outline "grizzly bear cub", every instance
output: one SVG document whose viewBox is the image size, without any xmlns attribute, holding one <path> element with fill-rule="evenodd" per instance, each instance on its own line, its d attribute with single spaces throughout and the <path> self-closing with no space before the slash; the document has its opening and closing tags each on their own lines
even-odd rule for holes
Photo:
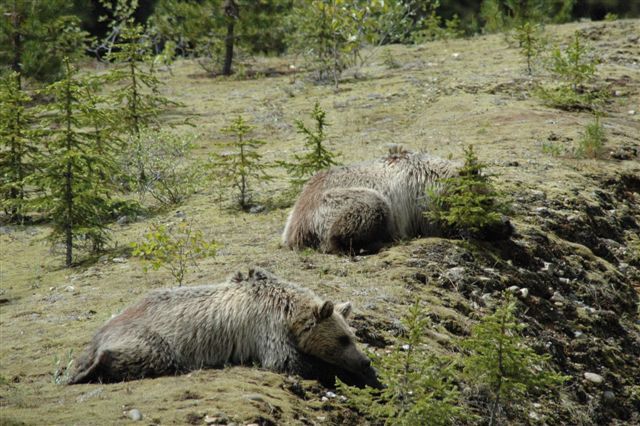
<svg viewBox="0 0 640 426">
<path fill-rule="evenodd" d="M 357 349 L 354 335 L 346 321 L 351 311 L 350 303 L 335 305 L 330 301 L 323 301 L 310 291 L 294 284 L 285 282 L 268 272 L 260 269 L 251 269 L 246 277 L 240 271 L 223 284 L 192 287 L 184 287 L 154 291 L 107 322 L 94 336 L 85 353 L 78 361 L 76 369 L 68 384 L 92 382 L 112 382 L 180 373 L 203 368 L 221 367 L 230 364 L 258 365 L 269 370 L 296 374 L 329 382 L 337 376 L 355 385 L 380 386 L 368 357 Z"/>
</svg>

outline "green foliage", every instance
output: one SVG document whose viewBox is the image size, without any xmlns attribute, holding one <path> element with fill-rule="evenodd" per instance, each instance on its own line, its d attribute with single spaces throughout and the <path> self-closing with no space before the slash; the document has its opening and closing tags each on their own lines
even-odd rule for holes
<svg viewBox="0 0 640 426">
<path fill-rule="evenodd" d="M 158 118 L 165 109 L 176 104 L 159 93 L 161 83 L 153 70 L 150 40 L 143 30 L 142 26 L 126 20 L 111 52 L 106 57 L 116 65 L 109 71 L 108 79 L 116 88 L 111 94 L 113 104 L 119 106 L 118 113 L 118 120 L 121 125 L 120 130 L 125 133 L 138 138 L 144 128 L 158 124 Z"/>
<path fill-rule="evenodd" d="M 246 123 L 242 116 L 238 116 L 228 127 L 222 129 L 223 133 L 233 136 L 233 140 L 224 142 L 220 144 L 231 150 L 220 154 L 213 154 L 210 161 L 210 167 L 214 175 L 219 178 L 223 186 L 236 188 L 238 194 L 237 203 L 241 209 L 245 210 L 252 206 L 252 192 L 250 186 L 251 181 L 262 182 L 272 179 L 265 171 L 271 166 L 263 161 L 261 155 L 256 151 L 267 142 L 246 137 L 252 132 L 253 127 Z"/>
<path fill-rule="evenodd" d="M 596 113 L 594 116 L 594 120 L 586 126 L 583 135 L 579 140 L 576 152 L 576 157 L 598 158 L 602 152 L 606 138 L 603 126 L 600 121 L 600 115 Z"/>
<path fill-rule="evenodd" d="M 139 138 L 133 139 L 130 147 L 133 149 L 123 151 L 118 158 L 123 176 L 131 178 L 130 183 L 134 189 L 142 196 L 148 194 L 162 206 L 167 207 L 180 204 L 198 189 L 197 185 L 202 175 L 201 168 L 191 160 L 191 156 L 194 146 L 195 135 L 186 133 L 179 134 L 173 131 L 143 129 Z M 143 181 L 137 178 L 144 172 L 145 180 Z"/>
<path fill-rule="evenodd" d="M 309 68 L 315 72 L 317 81 L 332 81 L 337 90 L 341 74 L 347 67 L 355 63 L 358 59 L 362 60 L 360 52 L 364 43 L 375 43 L 384 41 L 397 30 L 397 22 L 403 18 L 402 13 L 404 9 L 401 3 L 396 1 L 332 0 L 296 0 L 289 23 L 291 30 L 288 41 L 292 50 L 303 55 Z"/>
<path fill-rule="evenodd" d="M 580 32 L 576 31 L 573 36 L 570 44 L 563 50 L 558 47 L 553 49 L 549 69 L 560 83 L 559 85 L 538 88 L 538 95 L 545 103 L 551 106 L 563 109 L 595 109 L 606 100 L 607 96 L 606 92 L 587 87 L 587 84 L 594 80 L 597 60 L 593 55 L 591 49 L 586 45 Z"/>
<path fill-rule="evenodd" d="M 382 59 L 383 63 L 387 68 L 392 69 L 396 69 L 401 67 L 400 63 L 395 59 L 390 49 L 386 48 L 382 53 Z"/>
<path fill-rule="evenodd" d="M 71 267 L 73 247 L 80 243 L 88 243 L 93 252 L 101 251 L 108 240 L 108 231 L 103 219 L 109 214 L 106 210 L 112 189 L 109 177 L 115 173 L 114 146 L 108 139 L 101 141 L 99 149 L 93 132 L 85 131 L 95 120 L 96 111 L 86 97 L 87 83 L 77 78 L 77 71 L 65 59 L 65 75 L 62 80 L 47 87 L 45 93 L 55 99 L 48 107 L 47 121 L 49 125 L 47 145 L 47 151 L 41 158 L 42 169 L 31 178 L 34 183 L 45 190 L 45 194 L 37 199 L 37 206 L 43 210 L 52 221 L 52 231 L 50 238 L 53 243 L 60 241 L 64 242 L 66 253 L 66 265 Z"/>
<path fill-rule="evenodd" d="M 71 378 L 72 368 L 74 361 L 73 354 L 73 350 L 69 349 L 64 358 L 62 358 L 55 354 L 54 361 L 54 368 L 52 372 L 52 382 L 55 384 L 60 385 L 68 383 L 69 379 Z"/>
<path fill-rule="evenodd" d="M 438 193 L 429 190 L 427 194 L 433 201 L 433 209 L 424 214 L 430 218 L 450 226 L 462 234 L 469 232 L 477 233 L 500 222 L 505 209 L 501 196 L 493 187 L 491 180 L 491 176 L 484 173 L 485 164 L 479 161 L 471 145 L 465 148 L 465 162 L 457 176 L 442 180 L 443 190 Z"/>
<path fill-rule="evenodd" d="M 381 380 L 386 386 L 383 390 L 376 390 L 368 387 L 364 389 L 353 388 L 339 382 L 339 389 L 348 399 L 347 403 L 366 415 L 375 424 L 382 423 L 386 425 L 411 425 L 424 424 L 425 419 L 429 419 L 428 425 L 452 425 L 465 416 L 460 403 L 459 393 L 453 381 L 453 368 L 452 363 L 434 354 L 431 349 L 424 344 L 425 329 L 430 325 L 418 301 L 408 311 L 407 315 L 402 321 L 407 330 L 407 335 L 394 349 L 390 354 L 374 359 L 374 364 Z"/>
<path fill-rule="evenodd" d="M 0 1 L 0 65 L 0 72 L 10 68 L 23 76 L 46 82 L 53 81 L 63 76 L 63 57 L 69 57 L 73 60 L 77 59 L 83 54 L 84 48 L 88 40 L 88 34 L 80 29 L 80 19 L 73 14 L 73 3 L 66 0 L 50 0 L 44 1 L 22 0 Z"/>
<path fill-rule="evenodd" d="M 197 260 L 208 257 L 215 256 L 218 245 L 214 240 L 210 241 L 204 238 L 202 231 L 194 229 L 188 222 L 180 222 L 179 224 L 168 227 L 161 225 L 152 225 L 151 230 L 144 237 L 144 241 L 139 243 L 133 242 L 131 246 L 133 250 L 133 255 L 140 257 L 145 260 L 144 272 L 150 268 L 154 270 L 167 269 L 181 287 L 184 282 L 185 276 L 191 267 L 197 267 Z"/>
<path fill-rule="evenodd" d="M 586 45 L 580 32 L 576 31 L 573 36 L 572 40 L 565 50 L 558 48 L 554 49 L 552 53 L 551 71 L 559 78 L 569 83 L 574 91 L 577 91 L 580 86 L 593 79 L 596 69 L 597 60 L 591 57 L 592 53 L 591 49 Z"/>
<path fill-rule="evenodd" d="M 515 28 L 514 38 L 518 43 L 521 54 L 526 58 L 527 68 L 527 73 L 531 76 L 532 70 L 533 62 L 539 55 L 546 45 L 542 32 L 542 26 L 538 24 L 533 24 L 526 22 Z"/>
<path fill-rule="evenodd" d="M 505 302 L 492 314 L 485 317 L 471 329 L 471 335 L 461 342 L 464 349 L 469 351 L 470 355 L 463 358 L 464 374 L 471 382 L 488 388 L 492 396 L 489 425 L 495 424 L 499 406 L 517 402 L 523 403 L 527 394 L 534 391 L 551 391 L 565 381 L 567 377 L 549 370 L 547 366 L 550 359 L 550 355 L 539 355 L 525 343 L 521 333 L 526 326 L 519 322 L 515 314 L 517 306 L 512 296 L 507 296 Z"/>
<path fill-rule="evenodd" d="M 0 206 L 13 222 L 19 222 L 23 220 L 27 212 L 27 200 L 26 178 L 34 173 L 37 167 L 38 141 L 41 133 L 34 129 L 35 115 L 32 108 L 27 107 L 31 100 L 30 96 L 20 87 L 20 78 L 18 73 L 12 72 L 0 80 L 0 175 L 2 179 L 0 183 Z"/>
<path fill-rule="evenodd" d="M 575 0 L 483 0 L 480 13 L 482 18 L 485 22 L 485 30 L 492 32 L 500 31 L 524 24 L 526 22 L 534 23 L 557 22 L 567 22 L 570 18 Z"/>
<path fill-rule="evenodd" d="M 296 191 L 312 176 L 319 171 L 338 164 L 336 160 L 337 155 L 328 150 L 324 145 L 326 138 L 324 128 L 328 125 L 326 121 L 326 113 L 320 106 L 318 102 L 316 102 L 312 111 L 311 116 L 315 122 L 315 131 L 306 127 L 304 123 L 300 120 L 295 121 L 298 133 L 303 135 L 305 139 L 304 145 L 307 151 L 303 155 L 294 154 L 294 162 L 279 162 L 287 171 L 291 178 L 291 184 Z"/>
</svg>

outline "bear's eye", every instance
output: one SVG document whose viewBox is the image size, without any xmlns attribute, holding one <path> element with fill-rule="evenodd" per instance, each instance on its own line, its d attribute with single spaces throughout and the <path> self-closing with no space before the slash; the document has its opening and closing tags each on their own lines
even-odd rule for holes
<svg viewBox="0 0 640 426">
<path fill-rule="evenodd" d="M 348 346 L 351 344 L 351 340 L 349 336 L 345 335 L 338 337 L 339 344 L 343 346 Z"/>
</svg>

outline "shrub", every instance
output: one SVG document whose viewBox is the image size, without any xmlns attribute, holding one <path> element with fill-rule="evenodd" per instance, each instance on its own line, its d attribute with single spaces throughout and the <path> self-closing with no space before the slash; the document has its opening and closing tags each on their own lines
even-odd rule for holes
<svg viewBox="0 0 640 426">
<path fill-rule="evenodd" d="M 505 301 L 494 313 L 483 318 L 471 331 L 471 335 L 461 342 L 463 347 L 471 353 L 463 358 L 464 374 L 471 382 L 487 388 L 490 392 L 493 400 L 489 409 L 489 425 L 495 424 L 499 408 L 512 402 L 524 403 L 526 393 L 534 391 L 549 391 L 566 381 L 567 377 L 548 369 L 549 355 L 539 355 L 525 343 L 521 333 L 526 326 L 519 322 L 516 316 L 516 301 L 509 295 Z"/>
<path fill-rule="evenodd" d="M 424 424 L 425 419 L 429 419 L 429 425 L 454 425 L 456 420 L 465 417 L 463 408 L 459 404 L 459 393 L 453 381 L 453 367 L 451 362 L 433 353 L 424 343 L 425 330 L 430 323 L 418 301 L 408 311 L 407 315 L 402 321 L 407 330 L 405 338 L 395 346 L 393 351 L 385 356 L 374 358 L 374 364 L 382 381 L 386 386 L 382 391 L 368 388 L 362 389 L 352 388 L 339 381 L 339 389 L 348 398 L 347 403 L 363 413 L 375 423 L 381 422 L 387 425 L 411 425 Z"/>
<path fill-rule="evenodd" d="M 156 270 L 163 268 L 169 271 L 179 285 L 182 286 L 186 274 L 190 266 L 197 267 L 197 260 L 215 255 L 218 246 L 214 240 L 209 241 L 204 238 L 202 231 L 193 229 L 190 223 L 182 222 L 177 225 L 167 227 L 163 225 L 152 225 L 151 230 L 144 237 L 144 241 L 140 243 L 132 242 L 133 255 L 143 258 L 146 262 L 144 268 L 145 273 L 149 268 Z"/>
<path fill-rule="evenodd" d="M 450 227 L 456 232 L 463 236 L 470 234 L 477 235 L 502 223 L 502 215 L 507 210 L 501 195 L 494 188 L 491 182 L 491 176 L 484 173 L 485 164 L 479 161 L 471 145 L 465 149 L 465 162 L 458 175 L 442 181 L 443 190 L 438 193 L 427 189 L 427 196 L 433 200 L 433 208 L 425 213 L 427 217 Z"/>
<path fill-rule="evenodd" d="M 265 171 L 272 166 L 264 162 L 257 150 L 267 142 L 245 137 L 251 133 L 253 127 L 247 124 L 242 117 L 238 116 L 228 127 L 222 129 L 223 133 L 233 136 L 234 140 L 224 142 L 222 145 L 231 149 L 232 151 L 212 155 L 209 165 L 215 177 L 219 178 L 224 186 L 236 187 L 238 194 L 238 204 L 244 211 L 252 206 L 252 195 L 250 185 L 251 181 L 262 182 L 272 179 Z"/>
<path fill-rule="evenodd" d="M 194 145 L 195 136 L 188 133 L 184 134 L 166 130 L 154 131 L 143 129 L 138 137 L 133 137 L 128 145 L 130 149 L 123 152 L 120 156 L 120 165 L 125 179 L 128 179 L 132 189 L 136 190 L 141 196 L 148 194 L 163 207 L 177 205 L 183 202 L 198 189 L 198 184 L 203 174 L 200 167 L 195 164 L 191 157 Z M 144 180 L 140 179 L 141 175 L 144 175 Z"/>
<path fill-rule="evenodd" d="M 605 138 L 604 128 L 600 122 L 600 116 L 595 113 L 593 122 L 589 123 L 585 128 L 585 130 L 578 142 L 578 146 L 575 153 L 577 157 L 597 158 L 601 153 L 604 146 Z"/>
</svg>

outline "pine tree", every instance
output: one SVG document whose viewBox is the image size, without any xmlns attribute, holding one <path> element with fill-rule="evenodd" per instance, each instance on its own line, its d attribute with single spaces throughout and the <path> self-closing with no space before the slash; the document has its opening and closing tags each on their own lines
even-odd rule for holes
<svg viewBox="0 0 640 426">
<path fill-rule="evenodd" d="M 272 178 L 266 171 L 270 165 L 264 162 L 257 150 L 267 142 L 245 137 L 252 132 L 253 127 L 246 123 L 243 117 L 239 116 L 227 127 L 222 129 L 223 133 L 233 136 L 235 140 L 225 141 L 222 145 L 232 150 L 221 154 L 213 154 L 212 159 L 212 167 L 215 175 L 222 178 L 223 183 L 236 188 L 238 192 L 238 204 L 244 211 L 251 206 L 252 197 L 250 185 L 251 181 L 263 182 Z"/>
<path fill-rule="evenodd" d="M 458 170 L 458 175 L 441 181 L 442 190 L 438 192 L 432 191 L 427 191 L 427 195 L 433 200 L 433 209 L 425 213 L 428 217 L 451 227 L 463 236 L 468 234 L 477 235 L 487 230 L 494 231 L 508 231 L 498 226 L 502 221 L 502 214 L 505 210 L 505 205 L 500 195 L 494 188 L 491 182 L 491 176 L 485 173 L 486 164 L 480 162 L 475 153 L 472 144 L 465 149 L 465 164 Z"/>
<path fill-rule="evenodd" d="M 548 369 L 549 356 L 538 354 L 526 344 L 521 334 L 526 325 L 519 322 L 515 314 L 517 306 L 512 295 L 492 314 L 483 318 L 471 331 L 471 335 L 462 341 L 462 346 L 471 352 L 469 356 L 463 358 L 464 374 L 474 382 L 488 387 L 493 397 L 493 401 L 489 410 L 490 415 L 489 426 L 495 424 L 499 408 L 511 402 L 521 401 L 526 394 L 534 390 L 551 390 L 565 381 L 566 377 Z"/>
<path fill-rule="evenodd" d="M 319 171 L 338 164 L 336 160 L 337 155 L 328 150 L 323 144 L 326 140 L 324 129 L 328 124 L 326 121 L 326 113 L 320 106 L 318 102 L 316 102 L 310 116 L 315 120 L 315 132 L 305 126 L 304 122 L 297 120 L 296 125 L 299 134 L 304 135 L 305 139 L 304 145 L 307 151 L 304 155 L 294 154 L 295 162 L 280 162 L 279 164 L 283 166 L 291 177 L 291 182 L 294 188 L 298 189 L 313 175 Z"/>
<path fill-rule="evenodd" d="M 8 64 L 11 70 L 20 73 L 20 77 L 28 77 L 43 81 L 53 81 L 61 76 L 63 59 L 66 56 L 76 58 L 83 54 L 84 47 L 88 40 L 88 34 L 80 29 L 80 19 L 73 14 L 74 3 L 66 0 L 49 0 L 45 1 L 23 0 L 7 0 L 0 3 L 0 64 Z"/>
<path fill-rule="evenodd" d="M 68 268 L 73 262 L 73 250 L 80 243 L 88 243 L 93 251 L 100 251 L 109 239 L 108 228 L 104 222 L 111 190 L 109 177 L 114 173 L 115 167 L 113 148 L 108 139 L 101 140 L 98 148 L 95 133 L 88 129 L 95 121 L 95 111 L 85 97 L 86 83 L 77 78 L 77 72 L 71 65 L 68 59 L 64 59 L 64 78 L 46 88 L 45 93 L 53 97 L 54 101 L 48 107 L 47 120 L 49 124 L 47 151 L 42 157 L 42 171 L 33 176 L 38 185 L 44 188 L 46 192 L 38 201 L 38 205 L 51 219 L 53 228 L 50 237 L 53 244 L 60 242 L 64 244 L 66 256 L 65 264 Z"/>
<path fill-rule="evenodd" d="M 144 32 L 144 28 L 133 21 L 132 14 L 135 9 L 125 9 L 118 13 L 112 24 L 117 30 L 117 36 L 116 40 L 107 56 L 110 61 L 114 62 L 114 68 L 108 73 L 108 81 L 117 88 L 111 94 L 112 104 L 117 105 L 117 120 L 120 124 L 118 131 L 128 137 L 128 143 L 125 149 L 141 150 L 140 138 L 142 131 L 148 127 L 159 126 L 159 117 L 168 107 L 180 105 L 159 94 L 161 83 L 153 70 L 150 38 Z M 138 171 L 137 181 L 139 188 L 143 188 L 147 178 L 141 152 L 137 152 L 136 159 Z"/>
<path fill-rule="evenodd" d="M 526 22 L 515 28 L 515 33 L 514 38 L 518 43 L 521 54 L 526 58 L 528 75 L 532 75 L 532 69 L 533 61 L 540 53 L 543 49 L 545 44 L 542 38 L 542 27 L 538 24 L 533 24 Z"/>
<path fill-rule="evenodd" d="M 27 107 L 32 98 L 20 87 L 20 73 L 12 72 L 0 80 L 0 175 L 2 179 L 0 183 L 0 206 L 13 222 L 23 221 L 27 210 L 26 178 L 34 173 L 37 166 L 36 157 L 39 149 L 38 144 L 39 132 L 33 128 L 35 119 L 32 108 Z"/>
<path fill-rule="evenodd" d="M 466 416 L 459 402 L 459 392 L 454 383 L 454 372 L 452 363 L 444 358 L 433 353 L 432 349 L 425 345 L 425 330 L 430 324 L 418 300 L 408 310 L 402 322 L 407 331 L 391 353 L 374 359 L 374 364 L 385 387 L 382 391 L 370 388 L 360 389 L 349 387 L 340 382 L 339 387 L 348 399 L 348 404 L 366 414 L 373 424 L 396 425 L 414 425 L 425 424 L 425 418 L 430 426 L 452 425 Z"/>
</svg>

